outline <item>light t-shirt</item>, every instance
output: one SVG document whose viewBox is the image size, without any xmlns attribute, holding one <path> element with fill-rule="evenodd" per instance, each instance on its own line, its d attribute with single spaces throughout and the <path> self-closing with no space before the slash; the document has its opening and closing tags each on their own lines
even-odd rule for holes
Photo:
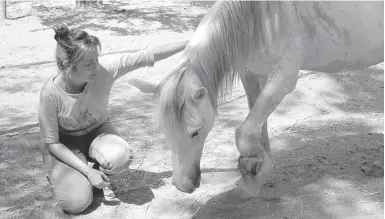
<svg viewBox="0 0 385 219">
<path fill-rule="evenodd" d="M 154 65 L 154 54 L 147 50 L 141 50 L 137 52 L 127 53 L 123 55 L 112 55 L 104 56 L 99 58 L 99 68 L 96 73 L 96 76 L 94 80 L 86 84 L 83 92 L 79 94 L 69 94 L 64 91 L 54 83 L 55 75 L 49 78 L 42 88 L 40 95 L 40 101 L 38 113 L 40 129 L 41 142 L 49 144 L 59 142 L 59 132 L 64 134 L 76 136 L 85 135 L 101 125 L 108 120 L 108 114 L 107 110 L 111 88 L 114 82 L 120 77 L 131 71 L 141 67 Z"/>
</svg>

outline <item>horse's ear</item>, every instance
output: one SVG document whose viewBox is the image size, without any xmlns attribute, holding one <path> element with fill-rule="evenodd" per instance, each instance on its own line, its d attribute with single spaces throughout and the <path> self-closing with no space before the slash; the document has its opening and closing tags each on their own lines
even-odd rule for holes
<svg viewBox="0 0 385 219">
<path fill-rule="evenodd" d="M 201 87 L 197 89 L 196 89 L 194 93 L 193 99 L 195 100 L 193 101 L 199 101 L 203 99 L 207 94 L 208 92 L 206 88 L 202 87 Z"/>
</svg>

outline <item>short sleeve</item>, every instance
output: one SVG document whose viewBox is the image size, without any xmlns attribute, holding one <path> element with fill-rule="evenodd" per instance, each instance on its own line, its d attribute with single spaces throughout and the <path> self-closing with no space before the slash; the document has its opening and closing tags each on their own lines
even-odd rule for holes
<svg viewBox="0 0 385 219">
<path fill-rule="evenodd" d="M 40 131 L 41 142 L 44 143 L 50 144 L 59 142 L 58 123 L 58 115 L 57 117 L 58 110 L 57 101 L 54 100 L 54 96 L 51 92 L 47 92 L 43 89 L 40 95 L 40 100 L 38 112 Z"/>
<path fill-rule="evenodd" d="M 142 67 L 152 67 L 154 64 L 154 55 L 151 51 L 147 50 L 140 50 L 136 52 L 132 52 L 118 55 L 109 56 L 104 58 L 104 57 L 100 60 L 103 67 L 113 75 L 114 79 L 115 80 L 126 74 L 131 71 L 135 70 Z"/>
</svg>

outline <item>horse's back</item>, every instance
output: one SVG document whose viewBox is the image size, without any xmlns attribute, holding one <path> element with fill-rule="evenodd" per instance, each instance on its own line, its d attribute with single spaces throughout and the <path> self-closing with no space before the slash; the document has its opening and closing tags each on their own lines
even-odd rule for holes
<svg viewBox="0 0 385 219">
<path fill-rule="evenodd" d="M 380 63 L 384 60 L 383 54 L 384 48 L 384 2 L 368 2 L 364 1 L 358 2 L 331 1 L 309 2 L 286 2 L 279 2 L 281 10 L 277 12 L 281 19 L 271 20 L 269 24 L 273 24 L 277 22 L 284 22 L 275 26 L 279 27 L 288 27 L 289 31 L 281 34 L 271 43 L 274 45 L 284 42 L 283 44 L 292 43 L 294 50 L 289 52 L 294 54 L 301 59 L 300 67 L 304 70 L 312 70 L 326 72 L 333 72 L 363 68 Z M 246 67 L 260 74 L 269 74 L 274 60 L 281 59 L 261 52 L 261 48 L 256 48 L 251 51 Z M 288 52 L 276 51 L 278 55 L 287 53 Z"/>
<path fill-rule="evenodd" d="M 314 26 L 316 31 L 310 47 L 303 64 L 303 69 L 313 70 L 317 70 L 325 72 L 334 72 L 344 70 L 351 70 L 368 67 L 383 61 L 384 41 L 384 2 L 343 2 L 326 1 L 322 2 L 313 2 L 310 8 L 310 14 L 313 19 L 309 23 Z"/>
</svg>

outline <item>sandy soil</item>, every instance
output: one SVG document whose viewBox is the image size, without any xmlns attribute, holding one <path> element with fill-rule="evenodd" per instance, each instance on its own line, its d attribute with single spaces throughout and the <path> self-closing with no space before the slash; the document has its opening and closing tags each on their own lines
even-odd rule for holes
<svg viewBox="0 0 385 219">
<path fill-rule="evenodd" d="M 201 162 L 202 174 L 201 188 L 189 195 L 179 192 L 169 183 L 172 174 L 170 155 L 163 136 L 154 125 L 151 96 L 142 94 L 127 83 L 128 79 L 135 77 L 158 82 L 174 68 L 179 55 L 157 63 L 153 68 L 143 68 L 131 73 L 117 82 L 112 90 L 109 111 L 115 125 L 120 133 L 136 150 L 134 163 L 131 170 L 112 178 L 119 186 L 118 198 L 123 202 L 117 205 L 108 205 L 102 202 L 100 193 L 96 191 L 93 204 L 83 213 L 72 218 L 267 218 L 271 219 L 316 218 L 368 218 L 375 219 L 384 217 L 384 201 L 383 178 L 366 177 L 360 170 L 361 164 L 378 157 L 383 150 L 384 128 L 384 70 L 383 63 L 363 70 L 333 74 L 314 72 L 302 72 L 296 90 L 288 96 L 268 120 L 275 171 L 272 181 L 263 188 L 260 197 L 243 203 L 237 203 L 231 196 L 231 190 L 239 174 L 236 169 L 238 155 L 234 140 L 234 130 L 246 117 L 248 110 L 243 88 L 238 85 L 227 101 L 221 104 L 214 128 L 207 139 Z M 8 9 L 10 19 L 0 25 L 0 113 L 0 218 L 71 218 L 62 212 L 52 198 L 52 193 L 46 179 L 46 170 L 43 164 L 37 121 L 38 98 L 41 87 L 48 77 L 55 73 L 54 52 L 55 43 L 51 26 L 63 22 L 73 27 L 80 27 L 99 37 L 102 41 L 104 54 L 124 52 L 188 39 L 210 4 L 197 2 L 193 7 L 189 1 L 121 1 L 107 7 L 85 11 L 71 11 L 65 8 L 52 6 L 66 6 L 66 1 L 40 1 L 10 2 Z M 223 204 L 220 200 L 233 200 L 233 204 Z"/>
</svg>

